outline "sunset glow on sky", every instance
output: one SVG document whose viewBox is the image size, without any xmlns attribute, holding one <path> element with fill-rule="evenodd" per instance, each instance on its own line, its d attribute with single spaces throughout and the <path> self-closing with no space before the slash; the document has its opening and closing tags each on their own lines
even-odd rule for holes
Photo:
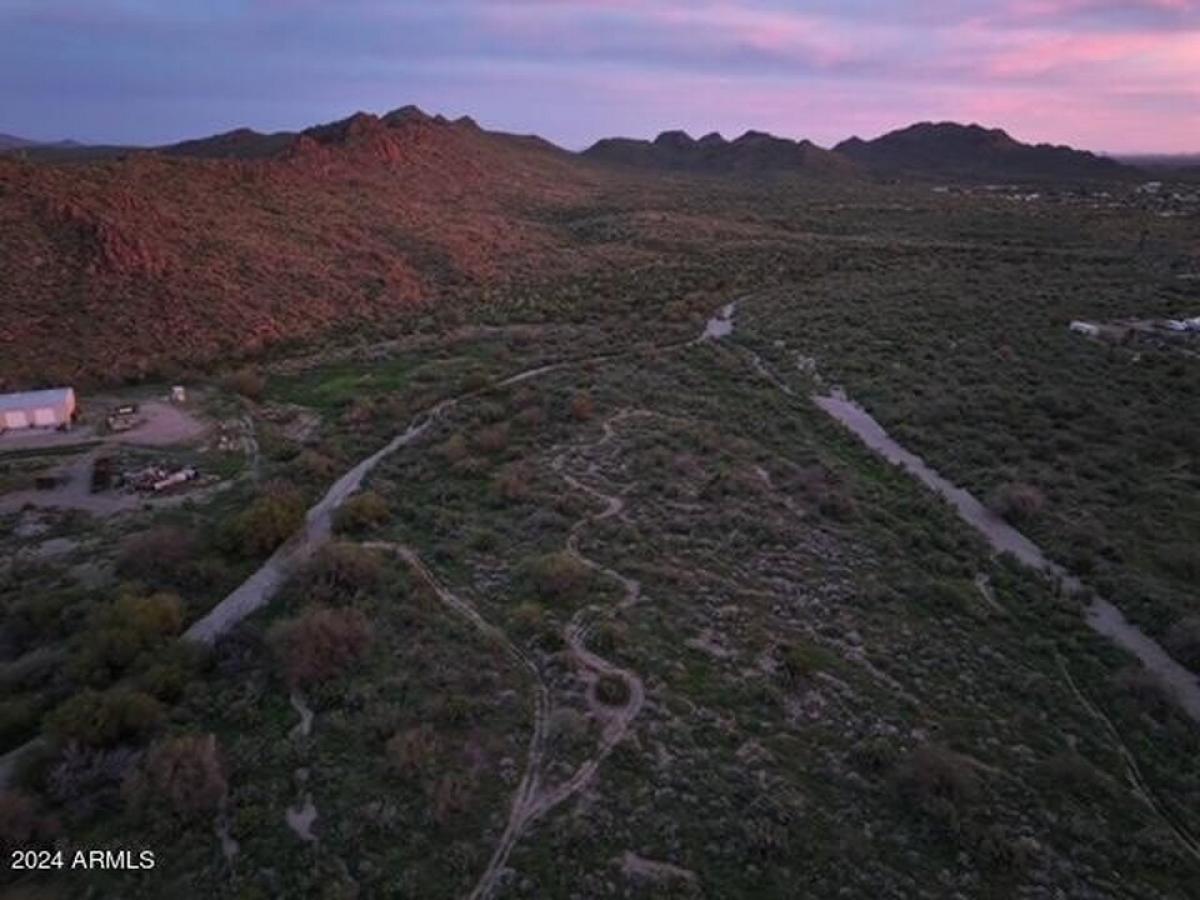
<svg viewBox="0 0 1200 900">
<path fill-rule="evenodd" d="M 1101 151 L 1200 152 L 1200 0 L 916 0 L 904 3 L 846 0 L 788 3 L 777 0 L 445 0 L 430 2 L 379 0 L 4 0 L 0 4 L 0 131 L 46 140 L 70 137 L 89 142 L 160 143 L 246 126 L 262 130 L 294 129 L 363 109 L 378 112 L 410 103 L 451 116 L 470 114 L 488 127 L 539 134 L 574 149 L 608 135 L 651 136 L 667 127 L 735 135 L 751 127 L 829 145 L 855 133 L 866 138 L 920 120 L 957 120 L 1007 128 L 1019 140 L 1060 142 Z"/>
</svg>

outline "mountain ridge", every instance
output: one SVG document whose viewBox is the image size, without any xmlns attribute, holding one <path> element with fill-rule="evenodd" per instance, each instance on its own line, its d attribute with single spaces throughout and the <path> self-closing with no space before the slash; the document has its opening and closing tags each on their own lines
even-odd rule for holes
<svg viewBox="0 0 1200 900">
<path fill-rule="evenodd" d="M 1064 145 L 1028 144 L 1016 140 L 1004 129 L 942 121 L 918 123 L 889 132 L 870 140 L 852 137 L 836 145 L 832 150 L 871 170 L 974 177 L 1097 178 L 1132 176 L 1136 170 L 1110 158 Z"/>
</svg>

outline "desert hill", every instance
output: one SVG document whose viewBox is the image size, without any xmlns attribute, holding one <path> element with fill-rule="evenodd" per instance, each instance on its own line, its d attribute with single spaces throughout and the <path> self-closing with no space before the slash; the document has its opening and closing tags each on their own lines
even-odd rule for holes
<svg viewBox="0 0 1200 900">
<path fill-rule="evenodd" d="M 588 196 L 593 179 L 565 153 L 543 142 L 484 131 L 468 120 L 450 122 L 408 110 L 379 117 L 363 113 L 289 137 L 236 132 L 161 153 L 145 151 L 79 165 L 49 165 L 0 156 L 0 267 L 7 287 L 0 301 L 0 382 L 11 385 L 106 376 L 138 376 L 172 363 L 194 364 L 234 358 L 282 340 L 310 337 L 359 320 L 384 320 L 412 304 L 435 301 L 448 292 L 513 277 L 535 263 L 543 273 L 557 255 L 558 239 L 540 211 Z"/>
<path fill-rule="evenodd" d="M 683 131 L 666 131 L 652 141 L 623 138 L 603 139 L 584 151 L 583 156 L 595 161 L 645 169 L 723 174 L 751 174 L 785 171 L 850 174 L 855 168 L 853 164 L 806 140 L 794 141 L 757 131 L 749 131 L 731 142 L 715 132 L 696 140 Z"/>
<path fill-rule="evenodd" d="M 1031 145 L 1017 141 L 1003 130 L 949 122 L 935 123 L 924 122 L 895 131 L 869 141 L 854 137 L 837 145 L 833 151 L 870 169 L 979 178 L 1053 178 L 1086 179 L 1120 177 L 1136 174 L 1134 170 L 1111 159 L 1068 147 L 1045 144 Z"/>
</svg>

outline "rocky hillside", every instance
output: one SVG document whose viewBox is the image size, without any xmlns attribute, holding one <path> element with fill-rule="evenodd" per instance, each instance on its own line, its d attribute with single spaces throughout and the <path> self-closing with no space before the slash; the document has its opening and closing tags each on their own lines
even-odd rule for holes
<svg viewBox="0 0 1200 900">
<path fill-rule="evenodd" d="M 485 132 L 468 119 L 450 123 L 407 108 L 383 117 L 361 114 L 295 135 L 260 135 L 238 132 L 160 152 L 141 151 L 88 164 L 48 165 L 0 156 L 0 271 L 5 288 L 0 297 L 0 385 L 14 386 L 97 377 L 137 377 L 167 366 L 228 360 L 286 339 L 307 338 L 353 322 L 388 320 L 398 310 L 477 285 L 569 263 L 546 213 L 557 206 L 577 203 L 594 189 L 594 175 L 581 171 L 571 156 L 541 141 Z"/>
<path fill-rule="evenodd" d="M 751 130 L 731 142 L 715 132 L 696 140 L 682 130 L 661 133 L 654 141 L 620 138 L 602 139 L 583 153 L 584 157 L 601 162 L 646 169 L 723 174 L 753 174 L 788 171 L 849 174 L 856 168 L 854 164 L 806 140 L 794 141 Z"/>
<path fill-rule="evenodd" d="M 869 141 L 854 137 L 836 145 L 835 152 L 869 169 L 978 178 L 1030 178 L 1087 179 L 1121 177 L 1134 174 L 1134 170 L 1111 159 L 1069 147 L 1044 144 L 1032 145 L 1021 143 L 1002 130 L 949 122 L 927 123 L 913 125 Z"/>
</svg>

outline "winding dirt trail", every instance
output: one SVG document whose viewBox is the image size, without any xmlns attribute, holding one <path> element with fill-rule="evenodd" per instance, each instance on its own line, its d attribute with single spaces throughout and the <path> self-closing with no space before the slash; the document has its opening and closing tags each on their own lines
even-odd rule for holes
<svg viewBox="0 0 1200 900">
<path fill-rule="evenodd" d="M 373 542 L 362 546 L 396 553 L 435 594 L 442 603 L 473 626 L 485 637 L 502 647 L 508 655 L 530 674 L 534 688 L 534 720 L 527 753 L 526 766 L 513 797 L 508 821 L 498 840 L 487 866 L 469 896 L 473 900 L 481 900 L 491 896 L 497 886 L 511 851 L 532 820 L 531 810 L 536 807 L 547 744 L 550 707 L 549 691 L 534 661 L 507 637 L 504 631 L 483 618 L 473 604 L 450 591 L 433 573 L 414 550 L 402 544 Z"/>
<path fill-rule="evenodd" d="M 455 594 L 443 584 L 413 549 L 400 543 L 368 542 L 362 546 L 396 553 L 425 584 L 432 589 L 441 602 L 498 645 L 531 676 L 534 687 L 534 720 L 524 772 L 513 796 L 509 816 L 488 863 L 468 897 L 472 900 L 486 900 L 494 895 L 504 875 L 513 848 L 536 821 L 581 791 L 592 779 L 605 759 L 623 738 L 644 704 L 645 692 L 641 678 L 590 651 L 585 643 L 599 621 L 640 601 L 641 583 L 585 556 L 579 549 L 579 535 L 586 526 L 621 513 L 624 503 L 619 497 L 605 494 L 562 471 L 565 452 L 551 463 L 570 487 L 603 503 L 603 508 L 578 520 L 569 532 L 566 551 L 585 566 L 620 583 L 625 593 L 621 602 L 607 611 L 588 606 L 576 613 L 564 629 L 563 637 L 573 662 L 588 685 L 590 706 L 594 715 L 604 723 L 601 738 L 594 752 L 564 781 L 553 786 L 543 785 L 551 706 L 549 690 L 536 664 L 498 627 L 488 622 L 471 602 Z M 604 676 L 619 678 L 629 687 L 629 697 L 620 706 L 608 706 L 596 700 L 593 693 L 598 680 Z M 602 422 L 603 435 L 592 447 L 613 439 L 615 422 L 642 413 L 625 410 Z"/>
</svg>

